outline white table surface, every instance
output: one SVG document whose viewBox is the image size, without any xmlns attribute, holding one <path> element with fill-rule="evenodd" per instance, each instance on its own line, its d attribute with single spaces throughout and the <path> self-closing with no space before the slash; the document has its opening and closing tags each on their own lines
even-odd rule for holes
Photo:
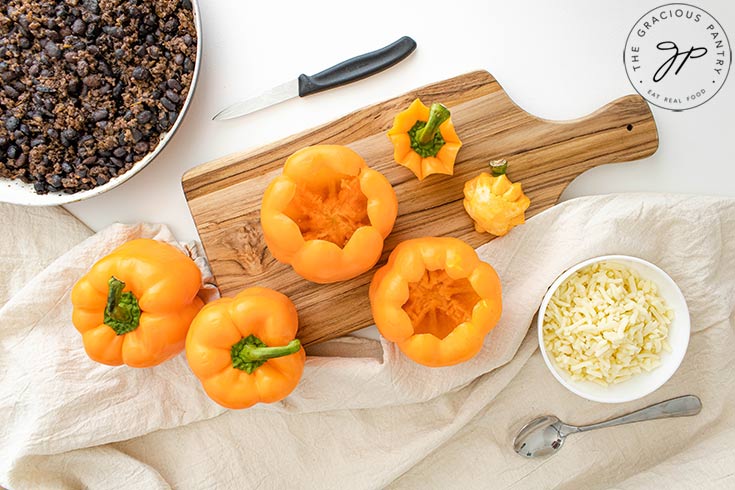
<svg viewBox="0 0 735 490">
<path fill-rule="evenodd" d="M 198 238 L 181 189 L 180 180 L 185 170 L 223 155 L 266 144 L 423 85 L 477 69 L 490 70 L 513 100 L 527 111 L 543 118 L 566 119 L 583 116 L 618 97 L 634 92 L 623 67 L 622 53 L 627 34 L 639 17 L 665 0 L 591 2 L 587 0 L 421 1 L 374 0 L 360 3 L 332 0 L 251 2 L 240 0 L 200 0 L 203 25 L 202 69 L 196 93 L 183 124 L 163 152 L 148 167 L 122 186 L 95 198 L 65 207 L 96 231 L 116 222 L 152 222 L 168 224 L 181 241 Z M 660 148 L 652 157 L 634 162 L 604 166 L 588 171 L 569 186 L 562 199 L 585 195 L 632 191 L 678 192 L 735 196 L 735 74 L 731 74 L 719 94 L 701 107 L 679 113 L 652 107 L 660 135 Z M 412 56 L 387 71 L 351 85 L 303 99 L 295 99 L 243 118 L 217 123 L 210 119 L 223 106 L 304 73 L 312 74 L 345 59 L 389 44 L 404 34 L 415 38 L 419 47 Z M 735 44 L 735 2 L 728 0 L 699 0 L 695 3 L 716 17 Z"/>
</svg>

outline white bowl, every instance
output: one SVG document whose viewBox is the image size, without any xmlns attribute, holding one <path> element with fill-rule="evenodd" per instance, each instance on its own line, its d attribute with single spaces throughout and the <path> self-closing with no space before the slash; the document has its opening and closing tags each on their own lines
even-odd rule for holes
<svg viewBox="0 0 735 490">
<path fill-rule="evenodd" d="M 80 201 L 99 195 L 120 185 L 130 179 L 139 172 L 159 154 L 171 139 L 181 123 L 188 109 L 194 94 L 200 70 L 202 51 L 202 28 L 198 0 L 192 0 L 192 9 L 197 37 L 197 44 L 195 65 L 189 90 L 178 117 L 170 128 L 162 134 L 156 147 L 135 164 L 126 172 L 119 176 L 113 177 L 106 183 L 90 189 L 70 194 L 59 191 L 45 194 L 37 194 L 31 184 L 15 179 L 0 178 L 0 202 L 30 206 L 55 206 Z"/>
<path fill-rule="evenodd" d="M 562 274 L 550 287 L 543 299 L 538 314 L 538 336 L 541 352 L 546 364 L 555 378 L 565 387 L 577 395 L 592 401 L 604 403 L 623 403 L 641 398 L 653 392 L 670 379 L 679 366 L 686 352 L 690 334 L 690 320 L 685 298 L 676 284 L 668 274 L 654 264 L 636 257 L 621 255 L 609 255 L 594 258 L 584 261 L 572 267 Z M 670 327 L 668 339 L 672 352 L 662 352 L 661 357 L 661 365 L 649 372 L 644 372 L 634 375 L 628 380 L 605 387 L 589 381 L 575 381 L 564 371 L 557 368 L 554 362 L 547 354 L 543 337 L 543 326 L 546 309 L 553 294 L 568 277 L 583 267 L 603 261 L 609 261 L 622 264 L 637 272 L 642 278 L 650 280 L 657 285 L 659 294 L 674 312 L 674 318 Z"/>
</svg>

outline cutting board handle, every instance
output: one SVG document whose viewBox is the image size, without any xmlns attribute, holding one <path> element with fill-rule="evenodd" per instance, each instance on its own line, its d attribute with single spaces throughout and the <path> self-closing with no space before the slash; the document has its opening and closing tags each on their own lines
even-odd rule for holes
<svg viewBox="0 0 735 490">
<path fill-rule="evenodd" d="M 589 152 L 585 152 L 586 158 L 569 159 L 569 163 L 575 167 L 579 174 L 590 168 L 603 164 L 631 161 L 647 157 L 655 153 L 658 148 L 658 135 L 655 121 L 649 105 L 640 95 L 628 95 L 619 98 L 603 106 L 587 116 L 565 122 L 557 122 L 561 125 L 570 124 L 580 135 L 580 142 L 584 147 L 595 144 L 604 146 L 606 150 L 604 154 L 589 158 Z"/>
</svg>

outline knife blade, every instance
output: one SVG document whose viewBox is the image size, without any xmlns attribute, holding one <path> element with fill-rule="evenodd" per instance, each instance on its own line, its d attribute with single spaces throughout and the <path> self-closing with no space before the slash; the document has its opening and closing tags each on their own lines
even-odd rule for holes
<svg viewBox="0 0 735 490">
<path fill-rule="evenodd" d="M 409 56 L 416 48 L 416 42 L 408 36 L 404 36 L 393 43 L 380 49 L 349 59 L 311 76 L 302 74 L 296 79 L 277 86 L 265 91 L 257 96 L 232 104 L 215 115 L 212 120 L 226 120 L 246 115 L 295 97 L 303 97 L 353 82 L 380 72 L 394 65 Z"/>
</svg>

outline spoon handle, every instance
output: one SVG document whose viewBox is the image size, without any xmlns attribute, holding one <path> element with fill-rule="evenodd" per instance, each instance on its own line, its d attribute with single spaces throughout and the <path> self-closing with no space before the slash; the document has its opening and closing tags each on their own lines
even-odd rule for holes
<svg viewBox="0 0 735 490">
<path fill-rule="evenodd" d="M 581 432 L 631 423 L 636 422 L 674 417 L 691 416 L 698 414 L 701 410 L 702 404 L 699 398 L 693 395 L 686 395 L 664 401 L 625 415 L 594 424 L 578 427 L 574 430 L 569 432 Z"/>
</svg>

